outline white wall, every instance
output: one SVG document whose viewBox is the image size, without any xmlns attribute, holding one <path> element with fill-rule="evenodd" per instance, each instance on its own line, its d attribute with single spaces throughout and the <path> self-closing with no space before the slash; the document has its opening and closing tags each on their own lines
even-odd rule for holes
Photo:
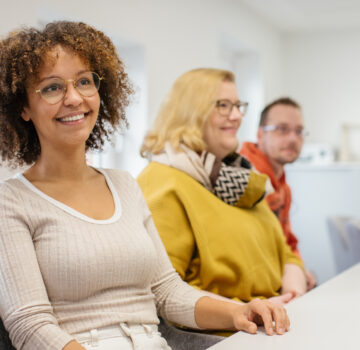
<svg viewBox="0 0 360 350">
<path fill-rule="evenodd" d="M 308 166 L 300 165 L 289 167 L 287 171 L 287 179 L 292 189 L 291 225 L 299 240 L 299 247 L 307 267 L 315 273 L 320 284 L 335 276 L 338 271 L 334 256 L 334 249 L 338 250 L 340 254 L 345 254 L 346 250 L 341 245 L 340 231 L 337 241 L 333 239 L 329 231 L 328 219 L 334 217 L 351 217 L 359 219 L 360 196 L 354 194 L 360 193 L 360 164 L 335 164 L 326 166 Z"/>
<path fill-rule="evenodd" d="M 360 94 L 360 29 L 288 34 L 284 36 L 284 93 L 294 97 L 303 107 L 306 128 L 311 132 L 305 142 L 320 143 L 327 143 L 339 151 L 342 142 L 341 125 L 345 123 L 354 123 L 359 124 L 360 120 L 359 98 Z M 340 165 L 332 169 L 326 168 L 295 168 L 288 171 L 288 179 L 292 188 L 294 203 L 291 214 L 291 220 L 294 232 L 298 235 L 300 248 L 309 268 L 315 270 L 321 283 L 335 275 L 336 271 L 330 237 L 326 220 L 332 215 L 358 216 L 359 205 L 357 189 L 359 171 L 353 172 L 348 171 Z M 358 129 L 352 140 L 352 146 L 355 150 L 360 148 L 360 134 Z"/>
<path fill-rule="evenodd" d="M 0 0 L 3 4 L 0 14 L 0 35 L 4 35 L 21 25 L 38 26 L 39 21 L 59 19 L 82 20 L 106 32 L 110 37 L 142 47 L 145 53 L 145 67 L 147 86 L 147 129 L 157 112 L 159 106 L 174 80 L 185 71 L 199 67 L 211 67 L 234 68 L 228 55 L 235 57 L 238 51 L 254 52 L 259 58 L 259 73 L 263 82 L 263 96 L 268 99 L 275 97 L 282 91 L 282 38 L 278 31 L 270 25 L 265 23 L 258 17 L 236 0 L 180 0 L 135 0 L 131 1 L 121 0 L 64 0 L 56 2 L 45 0 L 31 0 L 27 1 L 17 0 L 8 1 Z M 241 76 L 237 76 L 238 84 L 241 85 Z M 130 128 L 133 127 L 130 119 Z"/>
<path fill-rule="evenodd" d="M 292 34 L 285 36 L 284 47 L 284 91 L 292 96 L 303 105 L 306 125 L 310 132 L 308 141 L 328 143 L 338 148 L 341 142 L 341 124 L 345 122 L 354 122 L 359 123 L 360 119 L 359 99 L 360 93 L 360 29 L 354 29 L 345 31 Z"/>
<path fill-rule="evenodd" d="M 4 35 L 9 31 L 21 25 L 35 25 L 49 13 L 51 18 L 63 18 L 85 21 L 103 30 L 112 37 L 121 38 L 144 48 L 148 88 L 147 105 L 148 123 L 154 118 L 160 104 L 175 78 L 188 69 L 203 66 L 226 67 L 236 70 L 236 63 L 231 60 L 240 52 L 252 52 L 259 57 L 259 70 L 263 88 L 262 95 L 265 103 L 283 94 L 294 96 L 303 106 L 306 124 L 310 131 L 309 142 L 327 142 L 339 148 L 340 142 L 340 124 L 359 120 L 357 98 L 360 92 L 360 40 L 359 42 L 360 29 L 332 32 L 283 34 L 254 14 L 238 1 L 230 0 L 179 0 L 135 0 L 131 1 L 121 0 L 65 0 L 51 3 L 47 0 L 11 1 L 0 0 L 3 5 L 0 14 L 0 35 Z M 238 84 L 242 91 L 241 76 L 238 76 Z"/>
<path fill-rule="evenodd" d="M 227 0 L 179 0 L 135 0 L 131 1 L 121 0 L 76 0 L 65 0 L 57 2 L 51 2 L 43 0 L 13 0 L 5 5 L 0 14 L 0 34 L 4 34 L 22 24 L 36 25 L 39 18 L 45 11 L 56 17 L 85 21 L 103 30 L 110 36 L 116 36 L 144 46 L 146 53 L 146 57 L 149 86 L 149 111 L 150 119 L 154 117 L 159 105 L 175 78 L 188 69 L 204 66 L 220 67 L 224 65 L 221 43 L 224 37 L 235 48 L 244 46 L 261 53 L 261 68 L 265 84 L 265 96 L 275 96 L 282 89 L 282 46 L 281 37 L 277 30 L 264 22 L 237 1 Z"/>
</svg>

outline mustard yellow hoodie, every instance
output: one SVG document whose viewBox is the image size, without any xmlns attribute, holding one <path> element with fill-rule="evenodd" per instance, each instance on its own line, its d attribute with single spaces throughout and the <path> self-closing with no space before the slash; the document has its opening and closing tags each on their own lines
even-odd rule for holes
<svg viewBox="0 0 360 350">
<path fill-rule="evenodd" d="M 248 301 L 256 297 L 271 297 L 279 294 L 284 266 L 288 262 L 303 267 L 300 259 L 290 251 L 290 247 L 286 244 L 280 223 L 265 201 L 260 202 L 257 206 L 251 209 L 247 209 L 231 206 L 222 201 L 191 177 L 183 172 L 163 164 L 151 162 L 137 178 L 152 213 L 157 228 L 173 265 L 183 279 L 194 287 L 205 290 L 236 300 Z"/>
</svg>

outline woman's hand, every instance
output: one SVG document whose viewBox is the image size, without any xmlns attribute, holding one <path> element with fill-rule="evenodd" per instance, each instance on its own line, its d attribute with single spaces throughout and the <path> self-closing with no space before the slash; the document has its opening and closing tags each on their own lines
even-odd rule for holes
<svg viewBox="0 0 360 350">
<path fill-rule="evenodd" d="M 269 298 L 267 300 L 279 306 L 283 306 L 291 301 L 295 298 L 296 298 L 296 293 L 294 292 L 290 292 L 277 296 Z"/>
<path fill-rule="evenodd" d="M 195 319 L 198 326 L 204 329 L 231 330 L 242 330 L 249 333 L 256 333 L 258 325 L 264 325 L 265 330 L 268 335 L 274 335 L 274 329 L 273 323 L 275 322 L 275 332 L 280 335 L 289 330 L 290 323 L 285 308 L 267 300 L 255 299 L 248 303 L 241 303 L 230 301 L 225 301 L 212 298 L 208 296 L 204 296 L 198 300 L 195 309 Z"/>
<path fill-rule="evenodd" d="M 314 288 L 317 284 L 317 281 L 315 276 L 310 270 L 306 270 L 306 277 L 307 287 L 307 291 L 309 291 Z"/>
<path fill-rule="evenodd" d="M 79 344 L 79 343 L 74 340 L 72 341 L 71 341 L 62 349 L 65 350 L 87 350 Z"/>
<path fill-rule="evenodd" d="M 288 331 L 290 326 L 290 322 L 285 309 L 281 306 L 275 304 L 267 300 L 254 299 L 248 303 L 239 306 L 234 311 L 233 316 L 234 326 L 236 330 L 242 330 L 251 333 L 256 333 L 257 329 L 257 325 L 264 325 L 265 330 L 268 335 L 274 335 L 274 329 L 273 322 L 275 322 L 275 332 L 278 334 L 282 334 Z"/>
<path fill-rule="evenodd" d="M 281 294 L 291 293 L 295 293 L 297 298 L 298 297 L 306 293 L 307 289 L 307 285 L 306 278 L 304 271 L 297 265 L 293 264 L 286 264 L 284 268 L 284 272 L 282 278 L 282 283 Z"/>
</svg>

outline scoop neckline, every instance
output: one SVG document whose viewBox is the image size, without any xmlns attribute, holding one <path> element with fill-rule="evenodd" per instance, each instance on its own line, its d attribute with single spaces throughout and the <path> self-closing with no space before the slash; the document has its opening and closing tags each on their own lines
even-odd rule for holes
<svg viewBox="0 0 360 350">
<path fill-rule="evenodd" d="M 110 178 L 104 169 L 96 168 L 92 168 L 96 171 L 102 174 L 105 178 L 105 180 L 110 190 L 115 206 L 115 210 L 113 214 L 110 218 L 103 220 L 98 220 L 81 213 L 80 212 L 61 202 L 46 194 L 35 186 L 28 180 L 24 177 L 23 172 L 14 177 L 17 178 L 28 188 L 32 191 L 52 204 L 75 217 L 88 222 L 98 224 L 109 224 L 113 223 L 118 220 L 121 216 L 122 209 L 120 200 L 117 192 Z"/>
</svg>

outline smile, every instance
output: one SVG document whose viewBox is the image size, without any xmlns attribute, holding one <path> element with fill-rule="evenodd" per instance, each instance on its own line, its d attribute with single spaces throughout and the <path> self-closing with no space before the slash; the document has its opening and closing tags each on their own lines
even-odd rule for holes
<svg viewBox="0 0 360 350">
<path fill-rule="evenodd" d="M 72 116 L 61 118 L 56 119 L 61 122 L 68 122 L 77 121 L 84 118 L 85 117 L 87 113 L 83 114 L 81 114 L 73 116 Z"/>
<path fill-rule="evenodd" d="M 225 127 L 220 129 L 222 130 L 222 131 L 233 134 L 237 134 L 236 133 L 238 129 L 239 128 L 231 127 Z"/>
</svg>

